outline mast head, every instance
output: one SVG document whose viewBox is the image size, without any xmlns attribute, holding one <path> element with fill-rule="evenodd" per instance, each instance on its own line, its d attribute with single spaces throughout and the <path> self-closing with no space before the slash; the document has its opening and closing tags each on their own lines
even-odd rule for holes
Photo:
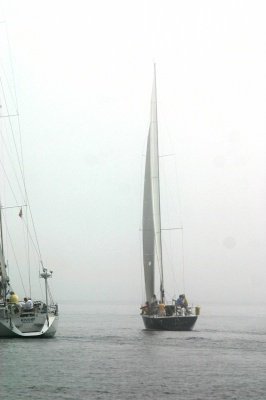
<svg viewBox="0 0 266 400">
<path fill-rule="evenodd" d="M 43 268 L 43 273 L 40 274 L 40 277 L 44 278 L 46 280 L 51 277 L 52 277 L 53 271 L 49 270 L 51 271 L 48 272 L 47 268 Z"/>
</svg>

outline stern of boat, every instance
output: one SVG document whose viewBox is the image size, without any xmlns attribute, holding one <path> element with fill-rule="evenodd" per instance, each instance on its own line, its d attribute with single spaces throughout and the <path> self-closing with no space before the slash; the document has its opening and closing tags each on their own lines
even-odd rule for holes
<svg viewBox="0 0 266 400">
<path fill-rule="evenodd" d="M 22 311 L 16 304 L 5 307 L 0 307 L 0 337 L 53 337 L 55 334 L 57 329 L 59 317 L 57 307 L 52 307 L 48 310 L 44 307 L 36 307 L 32 310 L 28 311 Z"/>
</svg>

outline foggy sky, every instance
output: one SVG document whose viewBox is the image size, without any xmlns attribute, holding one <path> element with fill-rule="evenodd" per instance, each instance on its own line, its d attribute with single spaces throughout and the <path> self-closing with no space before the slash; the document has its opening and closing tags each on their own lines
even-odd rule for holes
<svg viewBox="0 0 266 400">
<path fill-rule="evenodd" d="M 178 281 L 178 290 L 185 290 L 193 304 L 216 301 L 231 302 L 263 302 L 266 282 L 266 213 L 265 209 L 266 183 L 266 31 L 265 18 L 266 6 L 263 1 L 111 1 L 34 1 L 4 0 L 3 5 L 8 28 L 23 139 L 25 168 L 29 195 L 45 263 L 54 270 L 53 289 L 57 301 L 76 299 L 141 302 L 143 293 L 141 271 L 141 236 L 140 232 L 142 207 L 143 163 L 149 122 L 150 102 L 154 60 L 157 66 L 158 106 L 160 141 L 166 143 L 162 153 L 175 153 L 178 178 L 179 218 L 183 226 L 185 286 Z"/>
</svg>

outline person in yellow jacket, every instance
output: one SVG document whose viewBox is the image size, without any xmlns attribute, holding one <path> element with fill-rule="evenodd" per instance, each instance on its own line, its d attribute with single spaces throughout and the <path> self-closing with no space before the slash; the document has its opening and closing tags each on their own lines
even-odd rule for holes
<svg viewBox="0 0 266 400">
<path fill-rule="evenodd" d="M 159 301 L 159 316 L 164 316 L 166 315 L 165 308 L 165 304 L 161 301 Z"/>
<path fill-rule="evenodd" d="M 12 291 L 11 290 L 10 295 L 9 303 L 18 304 L 19 302 L 19 297 Z"/>
</svg>

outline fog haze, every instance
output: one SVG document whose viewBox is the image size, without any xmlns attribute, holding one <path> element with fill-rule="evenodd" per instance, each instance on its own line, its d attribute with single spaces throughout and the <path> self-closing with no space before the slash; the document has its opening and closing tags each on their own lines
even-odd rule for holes
<svg viewBox="0 0 266 400">
<path fill-rule="evenodd" d="M 177 222 L 183 225 L 185 288 L 181 277 L 178 290 L 185 290 L 193 304 L 208 302 L 263 302 L 266 283 L 266 213 L 265 209 L 266 189 L 266 31 L 265 18 L 266 6 L 263 1 L 188 1 L 60 1 L 27 1 L 9 0 L 2 2 L 11 50 L 23 141 L 25 169 L 29 195 L 45 264 L 54 270 L 52 285 L 56 301 L 78 299 L 140 303 L 143 298 L 141 254 L 141 223 L 144 156 L 149 123 L 150 101 L 154 61 L 157 66 L 159 132 L 163 148 L 161 155 L 175 153 L 178 201 Z"/>
</svg>

